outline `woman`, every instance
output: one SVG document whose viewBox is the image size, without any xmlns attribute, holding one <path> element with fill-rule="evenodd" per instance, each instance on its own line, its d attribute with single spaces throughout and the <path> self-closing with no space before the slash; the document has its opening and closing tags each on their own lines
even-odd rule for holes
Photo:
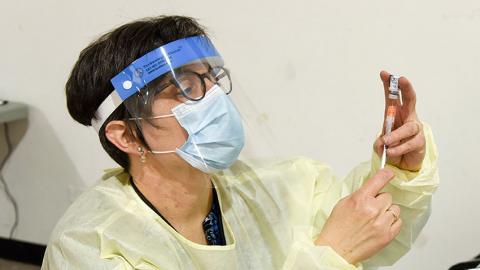
<svg viewBox="0 0 480 270">
<path fill-rule="evenodd" d="M 241 116 L 228 96 L 232 89 L 229 71 L 224 67 L 223 60 L 200 26 L 191 18 L 176 16 L 164 16 L 140 20 L 122 26 L 102 36 L 82 51 L 66 85 L 68 110 L 74 119 L 87 126 L 94 125 L 106 151 L 123 168 L 107 171 L 103 181 L 80 196 L 67 211 L 54 230 L 44 258 L 43 269 L 360 269 L 392 264 L 408 250 L 428 218 L 431 195 L 437 186 L 436 151 L 429 127 L 420 124 L 415 112 L 415 93 L 410 83 L 404 77 L 399 80 L 404 100 L 395 131 L 376 140 L 372 160 L 359 166 L 342 182 L 336 180 L 328 166 L 305 158 L 298 158 L 272 163 L 240 162 L 237 158 L 244 144 L 244 134 Z M 389 169 L 379 170 L 379 158 L 384 142 L 388 147 Z M 387 90 L 389 74 L 383 71 L 381 77 Z"/>
</svg>

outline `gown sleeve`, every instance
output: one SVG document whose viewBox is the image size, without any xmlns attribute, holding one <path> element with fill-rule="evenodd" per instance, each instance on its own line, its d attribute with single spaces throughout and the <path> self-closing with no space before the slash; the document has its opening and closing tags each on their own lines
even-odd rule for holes
<svg viewBox="0 0 480 270">
<path fill-rule="evenodd" d="M 383 191 L 391 193 L 393 198 L 393 203 L 399 205 L 401 209 L 402 229 L 398 236 L 381 251 L 369 259 L 356 265 L 351 265 L 346 261 L 331 248 L 327 246 L 317 246 L 313 245 L 315 237 L 321 230 L 333 208 L 339 200 L 355 191 L 379 169 L 380 165 L 379 157 L 373 152 L 371 161 L 363 163 L 353 169 L 343 181 L 338 181 L 329 168 L 323 164 L 315 161 L 305 161 L 304 170 L 315 174 L 314 189 L 311 200 L 310 208 L 313 214 L 311 226 L 296 227 L 293 237 L 294 241 L 285 261 L 284 269 L 327 269 L 349 270 L 374 269 L 381 266 L 392 265 L 409 250 L 429 218 L 432 194 L 436 191 L 439 181 L 437 163 L 437 150 L 430 127 L 424 123 L 424 132 L 426 140 L 426 155 L 421 168 L 418 172 L 407 171 L 388 165 L 395 175 Z M 299 208 L 298 211 L 306 211 Z"/>
<path fill-rule="evenodd" d="M 127 270 L 134 269 L 121 257 L 101 258 L 100 251 L 93 234 L 80 233 L 78 238 L 74 233 L 71 234 L 73 235 L 63 234 L 57 239 L 50 242 L 45 253 L 41 270 L 54 270 L 67 269 L 72 270 L 89 269 L 94 270 L 98 269 L 121 270 Z"/>
</svg>

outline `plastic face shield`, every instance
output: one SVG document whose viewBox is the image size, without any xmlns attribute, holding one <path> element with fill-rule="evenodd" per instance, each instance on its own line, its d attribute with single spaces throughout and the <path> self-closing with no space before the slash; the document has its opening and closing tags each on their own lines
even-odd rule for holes
<svg viewBox="0 0 480 270">
<path fill-rule="evenodd" d="M 108 117 L 120 104 L 124 103 L 132 118 L 148 119 L 156 113 L 151 109 L 155 99 L 161 94 L 164 98 L 171 98 L 178 97 L 178 101 L 183 102 L 188 100 L 195 101 L 203 99 L 207 91 L 206 79 L 222 86 L 227 95 L 232 89 L 229 72 L 224 67 L 223 60 L 209 39 L 204 36 L 195 36 L 174 41 L 155 49 L 136 60 L 113 78 L 111 82 L 115 89 L 100 106 L 96 113 L 96 117 L 92 121 L 92 125 L 98 132 Z"/>
<path fill-rule="evenodd" d="M 130 116 L 126 121 L 132 121 L 148 146 L 149 154 L 166 154 L 175 153 L 193 166 L 207 173 L 223 170 L 236 160 L 244 142 L 242 119 L 231 99 L 227 96 L 233 90 L 229 71 L 225 68 L 223 60 L 208 38 L 201 36 L 194 36 L 169 43 L 150 52 L 136 60 L 110 80 L 116 89 L 100 106 L 92 123 L 98 133 L 109 116 L 120 104 L 124 104 Z"/>
<path fill-rule="evenodd" d="M 276 152 L 273 147 L 276 140 L 270 130 L 264 113 L 257 110 L 252 99 L 235 84 L 235 91 L 232 91 L 232 79 L 229 72 L 224 66 L 224 61 L 209 39 L 203 36 L 196 36 L 174 41 L 149 52 L 132 63 L 111 80 L 115 89 L 100 106 L 96 113 L 96 118 L 91 121 L 98 134 L 106 120 L 119 105 L 124 104 L 130 115 L 125 121 L 134 121 L 149 148 L 146 158 L 148 163 L 150 159 L 158 159 L 164 168 L 163 173 L 169 169 L 175 170 L 175 164 L 169 162 L 173 159 L 181 159 L 193 166 L 207 173 L 205 177 L 209 178 L 209 173 L 236 174 L 232 169 L 244 168 L 247 163 L 238 161 L 237 158 L 244 161 L 275 158 Z M 186 170 L 183 175 L 186 179 L 195 179 Z M 223 169 L 232 162 L 243 165 L 232 166 Z M 200 136 L 190 136 L 195 133 L 200 130 Z M 203 147 L 214 143 L 216 147 Z M 187 114 L 193 108 L 198 111 Z M 207 129 L 211 130 L 206 134 L 201 132 Z M 218 154 L 224 158 L 215 158 Z"/>
</svg>

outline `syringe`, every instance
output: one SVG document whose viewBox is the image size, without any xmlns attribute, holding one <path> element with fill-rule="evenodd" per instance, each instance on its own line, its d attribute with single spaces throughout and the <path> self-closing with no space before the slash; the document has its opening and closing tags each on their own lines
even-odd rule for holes
<svg viewBox="0 0 480 270">
<path fill-rule="evenodd" d="M 391 133 L 393 126 L 395 122 L 395 118 L 399 102 L 401 107 L 403 104 L 401 92 L 398 85 L 399 76 L 394 75 L 390 75 L 389 93 L 387 103 L 387 112 L 385 122 L 385 135 L 389 135 Z M 386 163 L 386 152 L 388 147 L 384 144 L 382 156 L 381 161 L 381 168 L 384 168 Z"/>
</svg>

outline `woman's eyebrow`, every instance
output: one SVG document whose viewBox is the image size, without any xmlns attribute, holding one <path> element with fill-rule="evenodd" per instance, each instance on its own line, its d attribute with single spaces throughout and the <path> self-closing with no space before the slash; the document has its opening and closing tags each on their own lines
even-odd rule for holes
<svg viewBox="0 0 480 270">
<path fill-rule="evenodd" d="M 175 89 L 176 89 L 175 85 L 173 84 L 169 81 L 168 81 L 164 83 L 159 85 L 159 87 L 155 89 L 155 95 L 164 96 L 172 95 L 174 90 Z"/>
<path fill-rule="evenodd" d="M 181 71 L 185 71 L 194 72 L 198 73 L 198 69 L 199 70 L 203 72 L 204 71 L 208 71 L 208 68 L 202 63 L 193 63 L 181 67 Z"/>
</svg>

